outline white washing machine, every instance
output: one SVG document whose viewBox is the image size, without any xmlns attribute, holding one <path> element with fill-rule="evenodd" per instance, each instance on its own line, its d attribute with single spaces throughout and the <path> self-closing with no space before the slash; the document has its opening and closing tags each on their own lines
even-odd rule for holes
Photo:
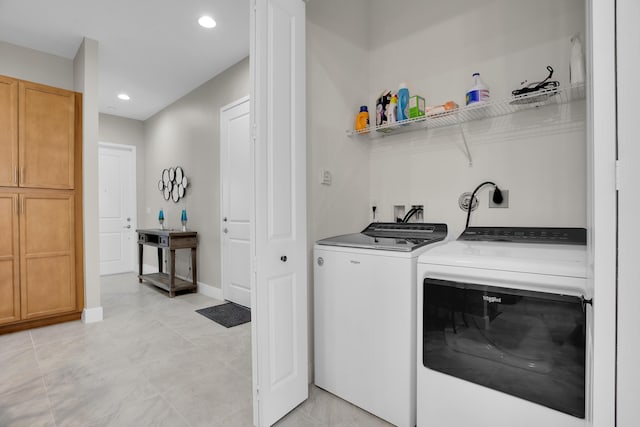
<svg viewBox="0 0 640 427">
<path fill-rule="evenodd" d="M 314 328 L 315 350 L 315 384 L 320 387 L 393 424 L 403 427 L 414 427 L 416 419 L 416 259 L 429 246 L 446 238 L 447 228 L 445 224 L 399 223 L 372 223 L 361 233 L 338 236 L 317 242 L 314 248 Z"/>
<path fill-rule="evenodd" d="M 537 228 L 473 228 L 466 229 L 460 238 L 427 251 L 418 260 L 417 285 L 418 289 L 417 426 L 532 427 L 585 427 L 589 404 L 590 326 L 591 306 L 586 277 L 586 233 L 584 229 Z"/>
</svg>

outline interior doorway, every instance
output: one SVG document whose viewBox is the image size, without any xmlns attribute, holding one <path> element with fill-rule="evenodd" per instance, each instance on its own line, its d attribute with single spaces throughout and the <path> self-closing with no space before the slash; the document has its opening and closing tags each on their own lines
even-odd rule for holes
<svg viewBox="0 0 640 427">
<path fill-rule="evenodd" d="M 252 167 L 250 148 L 250 104 L 248 96 L 221 108 L 220 117 L 220 162 L 221 184 L 221 280 L 224 299 L 247 307 L 251 307 L 250 258 L 250 208 Z"/>
<path fill-rule="evenodd" d="M 106 275 L 134 271 L 135 252 L 136 206 L 136 147 L 132 146 L 99 142 L 99 241 L 100 255 L 100 275 Z"/>
</svg>

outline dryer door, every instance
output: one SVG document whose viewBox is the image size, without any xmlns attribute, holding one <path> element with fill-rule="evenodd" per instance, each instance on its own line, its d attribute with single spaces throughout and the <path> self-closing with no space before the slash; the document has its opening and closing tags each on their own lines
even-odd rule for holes
<svg viewBox="0 0 640 427">
<path fill-rule="evenodd" d="M 578 297 L 426 278 L 423 282 L 423 365 L 428 368 L 531 401 L 580 418 L 585 417 L 585 314 L 583 300 Z"/>
</svg>

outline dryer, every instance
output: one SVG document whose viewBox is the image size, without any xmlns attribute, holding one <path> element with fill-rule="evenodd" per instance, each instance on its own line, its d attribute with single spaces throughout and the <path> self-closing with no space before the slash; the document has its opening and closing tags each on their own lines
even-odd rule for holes
<svg viewBox="0 0 640 427">
<path fill-rule="evenodd" d="M 314 329 L 315 351 L 315 384 L 369 412 L 400 427 L 414 427 L 416 412 L 416 266 L 418 256 L 435 243 L 444 240 L 447 234 L 447 226 L 443 224 L 401 223 L 371 223 L 363 232 L 338 236 L 318 241 L 314 248 Z"/>
<path fill-rule="evenodd" d="M 466 229 L 459 239 L 427 251 L 418 260 L 417 285 L 418 339 L 417 372 L 417 427 L 435 426 L 522 427 L 584 427 L 589 398 L 587 391 L 590 354 L 590 294 L 587 284 L 586 230 L 581 229 L 541 228 L 474 227 Z"/>
</svg>

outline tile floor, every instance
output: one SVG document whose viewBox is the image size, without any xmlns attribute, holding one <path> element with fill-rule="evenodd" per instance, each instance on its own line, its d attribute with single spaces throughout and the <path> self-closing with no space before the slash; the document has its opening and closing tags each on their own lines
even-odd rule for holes
<svg viewBox="0 0 640 427">
<path fill-rule="evenodd" d="M 148 285 L 139 285 L 134 273 L 103 277 L 101 287 L 105 321 L 86 325 L 78 321 L 0 336 L 0 427 L 45 426 L 159 426 L 176 427 L 185 426 L 230 427 L 252 426 L 251 345 L 250 323 L 227 329 L 193 311 L 223 302 L 197 294 L 184 294 L 169 300 L 166 293 Z M 309 399 L 280 421 L 277 426 L 345 426 L 381 427 L 389 424 L 322 390 L 311 385 Z"/>
</svg>

